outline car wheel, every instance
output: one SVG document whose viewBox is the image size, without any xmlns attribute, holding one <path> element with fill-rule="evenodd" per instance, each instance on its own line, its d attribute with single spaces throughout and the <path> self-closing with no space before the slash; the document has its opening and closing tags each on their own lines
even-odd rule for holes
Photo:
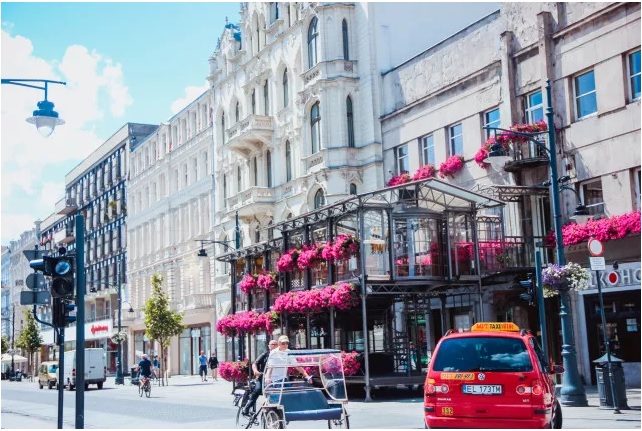
<svg viewBox="0 0 642 431">
<path fill-rule="evenodd" d="M 562 410 L 558 400 L 556 400 L 553 406 L 553 408 L 550 426 L 551 429 L 561 429 L 562 427 L 563 418 L 562 415 Z"/>
<path fill-rule="evenodd" d="M 99 382 L 98 384 L 97 382 L 97 387 L 98 389 L 102 389 L 103 387 L 103 382 Z"/>
<path fill-rule="evenodd" d="M 39 389 L 43 389 L 43 385 L 39 382 Z"/>
<path fill-rule="evenodd" d="M 53 382 L 49 382 L 48 385 L 48 389 L 51 390 L 53 388 L 54 384 Z"/>
</svg>

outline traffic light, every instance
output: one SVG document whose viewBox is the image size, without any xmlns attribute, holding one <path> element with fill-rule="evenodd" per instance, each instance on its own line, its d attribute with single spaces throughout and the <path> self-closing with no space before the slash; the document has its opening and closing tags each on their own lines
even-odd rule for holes
<svg viewBox="0 0 642 431">
<path fill-rule="evenodd" d="M 73 298 L 75 292 L 74 283 L 74 259 L 69 256 L 61 256 L 50 258 L 53 266 L 52 274 L 51 291 L 52 297 L 69 298 L 67 299 Z"/>
<path fill-rule="evenodd" d="M 520 294 L 520 299 L 527 301 L 529 305 L 534 305 L 535 291 L 535 280 L 532 273 L 528 273 L 527 276 L 527 280 L 520 280 L 519 282 L 521 287 L 527 289 L 526 293 Z"/>
<path fill-rule="evenodd" d="M 30 267 L 36 271 L 41 271 L 44 275 L 49 276 L 53 275 L 53 271 L 55 266 L 54 260 L 55 258 L 47 256 L 42 257 L 44 258 L 31 260 L 29 263 Z"/>
<path fill-rule="evenodd" d="M 76 321 L 76 316 L 70 314 L 76 309 L 76 305 L 62 298 L 53 298 L 52 319 L 52 324 L 57 327 L 65 327 L 72 323 Z"/>
</svg>

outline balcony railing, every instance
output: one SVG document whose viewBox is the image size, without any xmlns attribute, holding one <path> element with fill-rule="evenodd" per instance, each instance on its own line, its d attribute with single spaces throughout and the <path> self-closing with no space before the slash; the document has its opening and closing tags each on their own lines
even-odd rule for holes
<svg viewBox="0 0 642 431">
<path fill-rule="evenodd" d="M 275 194 L 273 189 L 265 187 L 256 187 L 256 186 L 239 193 L 227 199 L 227 208 L 229 212 L 238 211 L 240 216 L 250 216 L 258 213 L 262 211 L 264 212 L 270 210 L 275 201 Z"/>
<path fill-rule="evenodd" d="M 66 215 L 70 214 L 74 212 L 78 209 L 76 199 L 68 198 L 63 198 L 56 203 L 55 208 L 57 214 L 61 214 Z"/>
<path fill-rule="evenodd" d="M 247 158 L 255 151 L 260 149 L 265 145 L 269 145 L 272 141 L 274 130 L 274 123 L 271 116 L 259 115 L 251 115 L 226 130 L 227 138 L 224 146 Z"/>
<path fill-rule="evenodd" d="M 536 135 L 536 140 L 540 142 L 541 146 L 531 141 L 519 142 L 513 142 L 511 152 L 512 160 L 508 161 L 504 167 L 504 170 L 511 172 L 517 171 L 523 168 L 543 166 L 548 164 L 548 155 L 544 147 L 548 148 L 547 144 L 548 138 L 546 133 Z"/>
<path fill-rule="evenodd" d="M 212 294 L 191 294 L 183 298 L 181 302 L 179 302 L 177 307 L 179 311 L 195 309 L 212 308 L 214 304 Z"/>
</svg>

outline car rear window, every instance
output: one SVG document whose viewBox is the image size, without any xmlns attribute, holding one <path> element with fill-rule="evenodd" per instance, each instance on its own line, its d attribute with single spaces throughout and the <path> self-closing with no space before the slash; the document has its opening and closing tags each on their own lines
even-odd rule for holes
<svg viewBox="0 0 642 431">
<path fill-rule="evenodd" d="M 57 365 L 51 365 L 49 368 L 49 373 L 53 373 L 57 372 L 57 367 L 58 369 Z"/>
<path fill-rule="evenodd" d="M 532 363 L 526 346 L 522 340 L 513 338 L 485 337 L 472 337 L 468 338 L 456 338 L 443 340 L 436 354 L 433 364 L 433 371 L 448 371 L 471 372 L 475 371 L 520 372 L 533 371 Z"/>
</svg>

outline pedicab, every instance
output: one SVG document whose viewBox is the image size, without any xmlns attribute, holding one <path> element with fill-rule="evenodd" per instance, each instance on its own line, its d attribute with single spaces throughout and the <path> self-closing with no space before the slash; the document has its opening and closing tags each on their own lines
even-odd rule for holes
<svg viewBox="0 0 642 431">
<path fill-rule="evenodd" d="M 293 350 L 278 352 L 280 356 L 279 360 L 269 361 L 265 371 L 263 392 L 265 400 L 246 424 L 246 428 L 260 424 L 263 428 L 284 429 L 290 422 L 301 421 L 323 421 L 328 428 L 349 428 L 349 416 L 346 409 L 348 401 L 340 350 L 324 349 L 311 349 L 309 350 Z M 311 382 L 303 379 L 300 372 L 302 367 L 311 378 Z M 289 376 L 286 378 L 269 378 L 278 376 Z"/>
</svg>

